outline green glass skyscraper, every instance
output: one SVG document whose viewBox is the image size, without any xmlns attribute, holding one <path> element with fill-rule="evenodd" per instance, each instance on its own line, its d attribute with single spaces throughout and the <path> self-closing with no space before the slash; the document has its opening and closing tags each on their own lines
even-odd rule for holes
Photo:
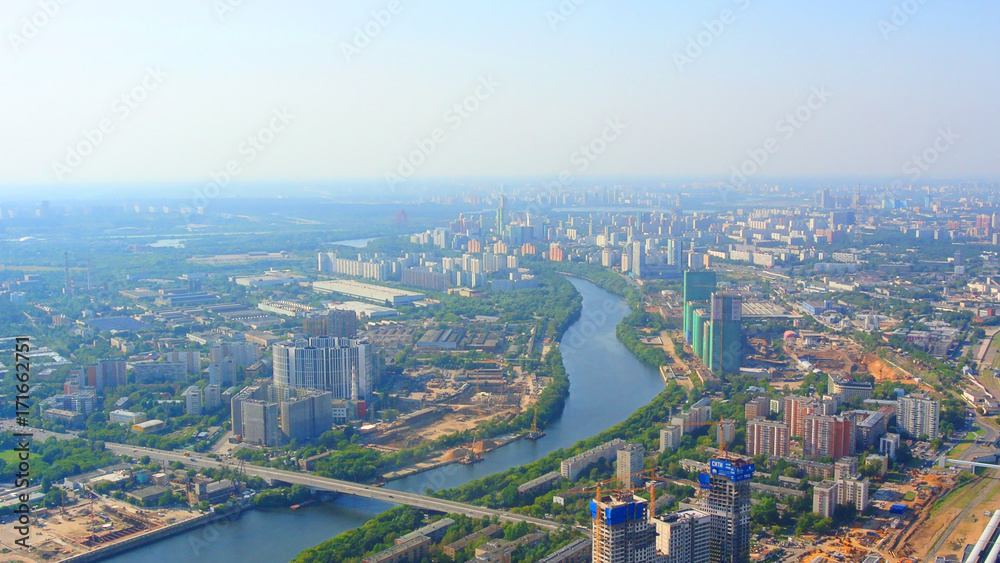
<svg viewBox="0 0 1000 563">
<path fill-rule="evenodd" d="M 689 344 L 693 343 L 694 310 L 706 305 L 716 287 L 717 276 L 715 271 L 685 271 L 683 278 L 683 301 L 684 305 L 683 318 L 683 327 L 686 340 Z"/>
<path fill-rule="evenodd" d="M 707 336 L 708 340 L 704 345 L 704 352 L 703 361 L 710 370 L 717 373 L 734 374 L 739 372 L 742 356 L 742 297 L 738 294 L 716 292 L 711 295 L 711 318 Z"/>
</svg>

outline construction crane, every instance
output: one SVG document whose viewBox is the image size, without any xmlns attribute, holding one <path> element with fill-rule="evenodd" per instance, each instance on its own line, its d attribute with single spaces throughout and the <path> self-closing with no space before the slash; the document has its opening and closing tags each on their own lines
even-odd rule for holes
<svg viewBox="0 0 1000 563">
<path fill-rule="evenodd" d="M 90 531 L 95 534 L 96 530 L 96 522 L 94 508 L 94 502 L 97 495 L 94 491 L 92 487 L 88 486 L 84 486 L 84 491 L 88 492 L 90 497 Z"/>
<path fill-rule="evenodd" d="M 648 469 L 621 476 L 603 480 L 579 490 L 579 492 L 588 492 L 595 489 L 595 500 L 600 501 L 602 494 L 602 487 L 609 484 L 616 483 L 620 486 L 611 489 L 612 491 L 623 495 L 640 491 L 648 491 L 650 494 L 650 502 L 651 506 L 650 517 L 655 516 L 655 505 L 656 499 L 655 488 L 655 484 L 649 483 L 644 487 L 634 487 L 626 486 L 625 483 L 629 483 L 633 477 L 640 477 L 649 482 L 673 482 L 669 479 L 654 475 L 655 469 Z"/>
<path fill-rule="evenodd" d="M 535 440 L 545 436 L 546 432 L 539 430 L 537 425 L 538 417 L 538 410 L 537 405 L 534 410 L 534 416 L 531 428 L 530 429 L 526 436 L 528 439 Z"/>
<path fill-rule="evenodd" d="M 581 492 L 586 492 L 592 489 L 596 490 L 595 501 L 600 502 L 602 498 L 602 486 L 616 482 L 619 486 L 613 489 L 614 494 L 621 497 L 640 491 L 648 491 L 650 495 L 650 505 L 649 518 L 655 517 L 656 498 L 655 483 L 650 483 L 645 487 L 631 487 L 626 485 L 633 477 L 642 476 L 648 481 L 657 481 L 668 482 L 670 480 L 653 475 L 654 469 L 649 469 L 614 478 L 603 480 L 582 489 Z M 605 515 L 603 510 L 597 510 L 596 515 L 598 522 L 593 528 L 594 540 L 594 549 L 595 559 L 600 552 L 604 541 L 601 535 L 603 527 Z"/>
</svg>

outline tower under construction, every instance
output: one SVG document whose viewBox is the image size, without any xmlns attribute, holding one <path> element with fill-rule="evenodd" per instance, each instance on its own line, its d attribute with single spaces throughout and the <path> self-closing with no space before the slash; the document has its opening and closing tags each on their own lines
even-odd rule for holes
<svg viewBox="0 0 1000 563">
<path fill-rule="evenodd" d="M 648 505 L 646 500 L 635 496 L 629 491 L 616 491 L 591 501 L 591 514 L 593 521 L 593 539 L 592 562 L 597 563 L 652 563 L 657 562 L 655 525 L 647 518 Z"/>
<path fill-rule="evenodd" d="M 750 485 L 754 472 L 754 464 L 747 460 L 727 457 L 710 459 L 709 473 L 699 475 L 700 487 L 709 490 L 708 505 L 707 511 L 711 518 L 711 525 L 709 539 L 709 563 L 750 563 Z"/>
</svg>

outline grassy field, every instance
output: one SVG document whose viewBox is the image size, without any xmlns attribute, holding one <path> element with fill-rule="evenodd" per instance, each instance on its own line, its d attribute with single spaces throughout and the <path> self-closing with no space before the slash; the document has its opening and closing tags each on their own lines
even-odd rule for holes
<svg viewBox="0 0 1000 563">
<path fill-rule="evenodd" d="M 1000 382 L 998 382 L 997 378 L 990 372 L 983 372 L 979 377 L 980 380 L 988 389 L 991 388 L 995 389 L 1000 386 Z M 1000 354 L 997 355 L 1000 357 Z"/>
<path fill-rule="evenodd" d="M 2 451 L 0 454 L 0 459 L 7 463 L 9 466 L 13 466 L 19 464 L 18 452 L 12 451 Z"/>
<path fill-rule="evenodd" d="M 989 345 L 989 349 L 1000 350 L 1000 333 L 996 333 L 998 334 L 994 335 Z M 1000 353 L 996 353 L 991 364 L 991 367 L 1000 367 Z M 988 351 L 987 350 L 987 358 L 991 352 Z"/>
<path fill-rule="evenodd" d="M 930 513 L 933 515 L 941 509 L 948 508 L 958 505 L 965 506 L 971 502 L 976 496 L 981 488 L 986 487 L 985 480 L 980 479 L 969 482 L 954 489 L 944 496 L 938 499 L 930 509 Z"/>
<path fill-rule="evenodd" d="M 890 472 L 886 474 L 885 479 L 886 481 L 897 484 L 901 484 L 906 476 L 897 472 Z"/>
<path fill-rule="evenodd" d="M 984 515 L 985 511 L 995 509 L 1000 498 L 1000 487 L 995 487 L 996 482 L 993 478 L 987 477 L 980 480 L 957 498 L 957 503 L 952 505 L 950 510 L 946 510 L 933 516 L 928 523 L 928 530 L 946 529 L 958 515 L 959 509 L 967 507 L 972 504 L 976 496 L 988 487 L 994 487 L 992 492 L 971 508 L 957 525 L 938 551 L 937 555 L 959 555 L 966 543 L 974 543 L 988 518 Z"/>
</svg>

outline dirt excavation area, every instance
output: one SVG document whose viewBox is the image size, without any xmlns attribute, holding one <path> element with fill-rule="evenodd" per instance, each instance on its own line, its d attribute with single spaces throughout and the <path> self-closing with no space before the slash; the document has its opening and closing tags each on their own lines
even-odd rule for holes
<svg viewBox="0 0 1000 563">
<path fill-rule="evenodd" d="M 919 522 L 910 535 L 900 544 L 901 548 L 896 551 L 897 555 L 910 557 L 920 560 L 928 558 L 933 550 L 935 556 L 954 556 L 961 559 L 966 544 L 975 544 L 989 519 L 987 515 L 1000 507 L 1000 478 L 989 474 L 957 488 L 930 506 L 926 514 L 926 520 Z"/>
<path fill-rule="evenodd" d="M 410 394 L 406 399 L 415 409 L 401 415 L 394 421 L 377 425 L 365 440 L 381 449 L 394 450 L 418 446 L 423 443 L 457 432 L 472 431 L 487 422 L 500 423 L 509 421 L 522 413 L 531 412 L 540 395 L 549 383 L 550 378 L 538 376 L 532 373 L 522 373 L 519 368 L 514 368 L 511 378 L 490 380 L 484 379 L 462 383 L 437 380 L 427 382 L 422 392 Z"/>
<path fill-rule="evenodd" d="M 0 526 L 0 546 L 3 550 L 2 561 L 47 562 L 58 561 L 124 540 L 135 534 L 177 523 L 198 515 L 198 511 L 167 509 L 142 509 L 122 501 L 104 498 L 92 502 L 84 500 L 63 509 L 33 510 L 29 543 L 33 549 L 26 551 L 13 544 L 19 536 L 10 523 Z"/>
</svg>

